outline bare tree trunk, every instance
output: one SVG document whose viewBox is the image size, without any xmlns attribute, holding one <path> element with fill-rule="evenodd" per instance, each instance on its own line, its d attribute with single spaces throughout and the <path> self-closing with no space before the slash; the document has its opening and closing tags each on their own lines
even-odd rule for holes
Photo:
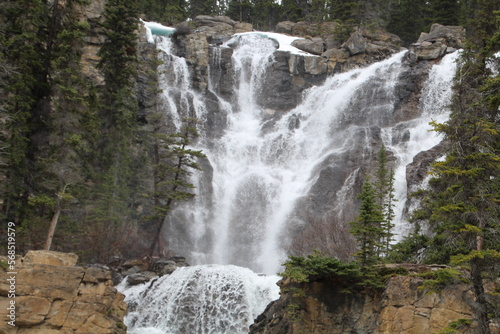
<svg viewBox="0 0 500 334">
<path fill-rule="evenodd" d="M 58 199 L 56 210 L 51 220 L 49 230 L 47 236 L 46 242 L 45 243 L 44 250 L 50 250 L 53 238 L 58 222 L 59 216 L 61 211 L 60 200 Z"/>
<path fill-rule="evenodd" d="M 490 334 L 488 310 L 487 309 L 487 302 L 485 293 L 483 283 L 481 272 L 482 267 L 481 260 L 476 258 L 471 261 L 471 271 L 473 290 L 476 297 L 476 316 L 478 324 L 476 331 L 479 334 Z"/>
<path fill-rule="evenodd" d="M 160 247 L 160 236 L 163 225 L 163 221 L 159 222 L 158 221 L 157 228 L 156 233 L 155 233 L 153 241 L 150 247 L 149 254 L 150 257 L 153 257 L 155 250 L 157 246 Z M 160 255 L 161 251 L 161 249 L 158 249 L 158 255 Z"/>
</svg>

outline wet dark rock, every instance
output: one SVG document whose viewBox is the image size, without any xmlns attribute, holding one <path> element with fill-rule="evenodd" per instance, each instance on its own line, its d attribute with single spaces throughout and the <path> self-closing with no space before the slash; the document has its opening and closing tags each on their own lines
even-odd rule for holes
<svg viewBox="0 0 500 334">
<path fill-rule="evenodd" d="M 146 271 L 145 272 L 141 272 L 129 275 L 127 278 L 127 283 L 131 285 L 135 285 L 142 284 L 148 281 L 157 276 L 156 272 Z"/>
<path fill-rule="evenodd" d="M 410 52 L 414 54 L 409 57 L 414 63 L 415 60 L 432 60 L 437 59 L 452 51 L 463 47 L 465 39 L 465 29 L 460 26 L 445 26 L 438 24 L 433 24 L 429 33 L 422 33 L 416 43 L 410 46 Z"/>
<path fill-rule="evenodd" d="M 322 38 L 320 37 L 313 37 L 315 38 L 302 39 L 298 39 L 294 41 L 293 41 L 291 45 L 303 51 L 313 54 L 317 55 L 321 55 L 324 51 L 324 42 Z"/>
<path fill-rule="evenodd" d="M 355 32 L 355 33 L 351 35 L 349 39 L 343 44 L 343 48 L 344 48 L 348 51 L 351 56 L 365 52 L 367 47 L 367 41 L 362 35 L 360 32 Z"/>
<path fill-rule="evenodd" d="M 123 276 L 127 276 L 135 274 L 140 272 L 141 270 L 138 266 L 134 266 L 122 272 L 122 274 Z"/>
<path fill-rule="evenodd" d="M 446 26 L 436 23 L 432 25 L 429 33 L 422 33 L 418 39 L 417 43 L 428 42 L 441 42 L 452 48 L 459 49 L 463 47 L 465 42 L 466 34 L 465 28 L 461 26 Z"/>
<path fill-rule="evenodd" d="M 291 35 L 292 33 L 292 29 L 295 24 L 294 22 L 288 21 L 282 21 L 284 22 L 280 22 L 276 25 L 276 29 L 275 29 L 277 33 L 281 33 Z"/>
</svg>

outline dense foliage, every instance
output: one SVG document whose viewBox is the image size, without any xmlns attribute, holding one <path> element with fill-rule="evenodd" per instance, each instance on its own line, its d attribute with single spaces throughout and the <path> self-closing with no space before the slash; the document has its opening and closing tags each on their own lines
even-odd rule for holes
<svg viewBox="0 0 500 334">
<path fill-rule="evenodd" d="M 391 32 L 401 37 L 406 44 L 415 43 L 421 31 L 428 31 L 431 24 L 436 22 L 446 25 L 454 25 L 465 24 L 470 7 L 469 2 L 454 0 L 393 0 L 389 1 L 375 0 L 285 0 L 281 1 L 267 0 L 229 0 L 223 1 L 201 0 L 192 1 L 180 0 L 148 0 L 141 2 L 141 11 L 145 14 L 147 19 L 173 25 L 182 22 L 188 18 L 193 19 L 198 15 L 226 15 L 237 21 L 251 22 L 256 30 L 274 30 L 277 23 L 281 21 L 305 21 L 311 23 L 319 23 L 328 21 L 340 23 L 343 28 L 349 30 L 356 26 L 361 25 L 369 27 L 386 27 Z"/>
</svg>

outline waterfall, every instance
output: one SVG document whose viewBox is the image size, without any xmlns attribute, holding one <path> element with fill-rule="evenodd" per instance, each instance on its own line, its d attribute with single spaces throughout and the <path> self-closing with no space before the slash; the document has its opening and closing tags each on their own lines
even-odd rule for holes
<svg viewBox="0 0 500 334">
<path fill-rule="evenodd" d="M 279 288 L 276 284 L 278 276 L 259 276 L 248 269 L 235 266 L 207 265 L 179 268 L 170 275 L 163 276 L 148 283 L 137 286 L 127 287 L 125 279 L 117 288 L 127 296 L 125 300 L 129 306 L 128 314 L 125 322 L 131 334 L 175 334 L 186 333 L 209 334 L 243 334 L 248 332 L 248 328 L 259 314 L 263 312 L 267 304 L 279 297 Z"/>
<path fill-rule="evenodd" d="M 397 132 L 392 129 L 385 132 L 384 140 L 387 147 L 394 152 L 397 159 L 397 167 L 395 170 L 395 197 L 397 200 L 395 210 L 395 228 L 396 240 L 399 240 L 410 231 L 410 225 L 408 221 L 408 213 L 404 211 L 407 204 L 408 189 L 406 177 L 406 167 L 419 152 L 427 151 L 438 144 L 442 139 L 441 135 L 432 131 L 430 121 L 445 122 L 448 118 L 450 112 L 449 107 L 452 96 L 452 84 L 456 71 L 456 61 L 460 52 L 455 52 L 444 57 L 441 62 L 433 66 L 429 72 L 429 76 L 424 85 L 420 105 L 422 112 L 421 116 L 411 121 L 402 123 L 398 125 Z M 401 141 L 394 140 L 394 135 L 408 134 L 410 140 L 405 141 Z M 416 191 L 420 185 L 414 185 L 409 191 Z"/>
<path fill-rule="evenodd" d="M 397 206 L 395 223 L 398 236 L 404 235 L 408 229 L 406 168 L 420 152 L 429 150 L 443 139 L 430 131 L 430 120 L 441 122 L 447 120 L 457 53 L 448 55 L 431 68 L 414 115 L 407 115 L 398 108 L 401 81 L 412 69 L 404 62 L 405 51 L 364 68 L 328 77 L 322 85 L 312 87 L 304 92 L 300 104 L 290 111 L 282 112 L 264 109 L 259 98 L 265 86 L 266 73 L 274 66 L 276 48 L 295 52 L 284 45 L 278 34 L 247 33 L 238 35 L 221 46 L 213 47 L 208 74 L 208 92 L 204 95 L 192 89 L 189 68 L 185 59 L 175 55 L 174 46 L 168 37 L 155 36 L 160 58 L 164 62 L 159 68 L 161 94 L 158 108 L 165 113 L 165 130 L 179 130 L 183 117 L 196 117 L 199 121 L 199 131 L 203 132 L 212 115 L 207 101 L 216 106 L 221 128 L 213 134 L 204 133 L 196 148 L 203 150 L 207 157 L 202 163 L 206 171 L 192 175 L 191 181 L 196 187 L 196 196 L 193 201 L 180 205 L 169 214 L 164 234 L 170 248 L 197 266 L 178 269 L 173 274 L 161 277 L 141 286 L 127 287 L 125 281 L 118 288 L 126 294 L 129 311 L 126 322 L 131 333 L 161 333 L 166 334 L 197 333 L 204 334 L 247 333 L 248 327 L 269 302 L 278 298 L 277 276 L 273 276 L 286 259 L 288 244 L 307 222 L 307 214 L 314 211 L 329 215 L 342 222 L 351 219 L 356 187 L 367 171 L 366 165 L 373 161 L 373 147 L 383 142 L 390 153 L 395 170 Z M 231 51 L 231 70 L 225 68 L 222 76 L 221 53 Z M 223 80 L 231 80 L 232 92 L 223 84 Z M 257 275 L 253 272 L 267 273 L 272 276 Z"/>
<path fill-rule="evenodd" d="M 429 131 L 429 120 L 444 120 L 448 113 L 446 105 L 451 93 L 450 87 L 454 71 L 453 55 L 448 56 L 431 71 L 422 96 L 419 116 L 402 121 L 395 120 L 397 93 L 400 77 L 410 69 L 403 61 L 404 51 L 365 68 L 331 76 L 321 86 L 313 86 L 305 92 L 301 103 L 295 108 L 281 115 L 274 115 L 260 106 L 259 95 L 264 86 L 265 73 L 273 65 L 276 42 L 259 34 L 246 33 L 235 37 L 213 53 L 209 84 L 218 100 L 220 112 L 226 115 L 223 130 L 219 137 L 211 139 L 211 145 L 198 147 L 206 154 L 210 165 L 211 178 L 193 180 L 198 189 L 208 188 L 203 182 L 210 181 L 210 191 L 200 194 L 193 202 L 179 208 L 170 217 L 169 232 L 165 234 L 170 247 L 196 264 L 210 263 L 231 264 L 247 267 L 257 272 L 273 274 L 279 271 L 287 252 L 286 247 L 296 230 L 305 224 L 304 212 L 312 210 L 307 198 L 321 201 L 325 192 L 333 193 L 321 209 L 332 213 L 341 222 L 351 219 L 354 186 L 362 176 L 363 162 L 373 160 L 372 141 L 382 140 L 395 158 L 396 193 L 397 201 L 396 234 L 403 235 L 408 227 L 405 211 L 407 189 L 405 169 L 417 153 L 430 149 L 442 139 Z M 220 68 L 219 61 L 221 49 L 233 47 L 232 59 L 234 91 L 229 100 L 217 94 L 218 80 L 224 80 L 214 73 Z M 200 120 L 207 120 L 206 109 L 198 108 L 195 113 Z M 186 80 L 181 76 L 181 81 L 173 86 L 182 87 Z M 325 182 L 324 174 L 330 173 L 329 179 Z M 188 87 L 181 90 L 189 92 Z"/>
</svg>

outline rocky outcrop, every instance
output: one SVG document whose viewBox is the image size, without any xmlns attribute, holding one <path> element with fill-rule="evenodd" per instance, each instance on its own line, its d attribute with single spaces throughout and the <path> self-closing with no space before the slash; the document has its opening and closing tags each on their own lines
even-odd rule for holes
<svg viewBox="0 0 500 334">
<path fill-rule="evenodd" d="M 327 60 L 328 66 L 328 73 L 335 73 L 344 72 L 349 70 L 366 66 L 373 63 L 387 58 L 391 55 L 401 50 L 402 41 L 395 35 L 382 30 L 373 31 L 368 29 L 359 29 L 352 34 L 340 47 L 327 50 L 322 56 Z"/>
<path fill-rule="evenodd" d="M 317 55 L 321 55 L 324 51 L 324 42 L 322 38 L 318 37 L 313 37 L 315 38 L 303 39 L 299 39 L 292 42 L 292 46 L 309 53 Z"/>
<path fill-rule="evenodd" d="M 194 21 L 197 27 L 196 31 L 204 33 L 211 38 L 222 36 L 223 37 L 232 35 L 236 33 L 240 33 L 245 32 L 252 31 L 252 26 L 250 23 L 240 22 L 235 21 L 230 18 L 226 16 L 220 16 L 198 15 Z"/>
<path fill-rule="evenodd" d="M 458 26 L 444 26 L 436 23 L 432 25 L 429 33 L 421 33 L 417 43 L 411 45 L 409 57 L 414 62 L 417 60 L 432 60 L 437 59 L 443 56 L 447 53 L 453 52 L 462 47 L 465 40 L 465 28 Z"/>
<path fill-rule="evenodd" d="M 158 276 L 168 275 L 172 273 L 177 269 L 181 267 L 185 267 L 189 265 L 184 257 L 174 256 L 176 257 L 164 258 L 141 259 L 129 260 L 119 264 L 113 272 L 113 280 L 115 285 L 119 284 L 126 277 L 128 285 L 135 285 L 144 283 Z"/>
<path fill-rule="evenodd" d="M 438 293 L 427 291 L 422 288 L 424 279 L 417 276 L 395 276 L 389 278 L 384 291 L 372 290 L 360 290 L 349 293 L 342 292 L 343 283 L 324 280 L 302 284 L 300 288 L 305 294 L 301 297 L 294 297 L 291 288 L 295 286 L 288 281 L 281 281 L 281 298 L 270 304 L 264 313 L 257 318 L 250 331 L 251 334 L 272 334 L 305 333 L 328 334 L 361 333 L 381 334 L 398 333 L 413 334 L 436 333 L 447 327 L 450 322 L 460 319 L 473 319 L 473 295 L 468 286 L 464 284 L 456 284 L 448 286 Z M 418 271 L 427 271 L 436 269 L 418 265 Z M 472 333 L 474 325 L 473 321 L 470 329 L 463 330 L 456 333 Z"/>
<path fill-rule="evenodd" d="M 178 48 L 178 55 L 186 58 L 187 62 L 191 66 L 192 72 L 193 87 L 197 88 L 202 91 L 206 91 L 208 87 L 208 69 L 212 53 L 209 51 L 210 45 L 219 45 L 228 40 L 233 34 L 252 31 L 252 25 L 248 23 L 238 22 L 233 20 L 226 16 L 220 16 L 198 15 L 194 21 L 196 28 L 193 33 L 176 36 L 175 41 Z"/>
<path fill-rule="evenodd" d="M 101 72 L 101 71 L 96 68 L 100 58 L 97 54 L 100 48 L 104 43 L 106 38 L 103 29 L 101 25 L 104 21 L 104 9 L 106 0 L 95 0 L 97 1 L 92 1 L 87 4 L 77 5 L 77 8 L 80 22 L 84 22 L 88 23 L 90 29 L 84 38 L 85 42 L 81 59 L 82 69 L 83 73 L 93 81 L 98 86 L 104 84 L 104 77 Z"/>
<path fill-rule="evenodd" d="M 24 258 L 17 258 L 14 270 L 8 270 L 0 269 L 0 315 L 3 319 L 7 319 L 7 315 L 15 315 L 15 327 L 4 322 L 0 326 L 0 333 L 6 333 L 68 334 L 72 333 L 93 334 L 109 333 L 115 334 L 126 333 L 126 328 L 122 321 L 126 311 L 125 297 L 113 287 L 110 270 L 100 266 L 83 268 L 75 265 L 78 259 L 76 255 L 47 251 L 29 251 Z M 15 277 L 15 285 L 9 284 L 8 278 Z M 14 313 L 7 308 L 11 305 L 15 305 Z M 15 287 L 15 298 L 11 295 L 13 285 Z"/>
<path fill-rule="evenodd" d="M 392 54 L 401 50 L 402 41 L 396 35 L 388 33 L 381 29 L 377 29 L 373 30 L 364 28 L 354 31 L 347 40 L 342 41 L 338 36 L 339 25 L 334 22 L 325 22 L 321 24 L 314 24 L 303 22 L 294 23 L 289 21 L 277 23 L 276 32 L 303 37 L 305 38 L 294 41 L 292 45 L 301 50 L 314 55 L 321 55 L 323 59 L 319 59 L 309 60 L 316 64 L 321 63 L 321 66 L 314 66 L 310 74 L 316 75 L 337 73 L 347 71 L 355 68 L 359 68 L 384 59 Z M 290 66 L 293 69 L 293 60 Z"/>
</svg>

